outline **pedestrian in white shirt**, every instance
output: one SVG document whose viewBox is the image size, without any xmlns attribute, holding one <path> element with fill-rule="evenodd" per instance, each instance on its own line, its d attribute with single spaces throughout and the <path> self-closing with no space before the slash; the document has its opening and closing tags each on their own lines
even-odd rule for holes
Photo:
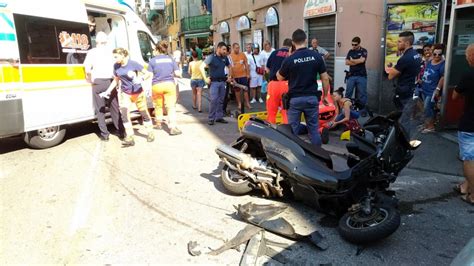
<svg viewBox="0 0 474 266">
<path fill-rule="evenodd" d="M 108 99 L 101 97 L 99 94 L 107 90 L 113 79 L 113 66 L 115 62 L 111 51 L 107 46 L 107 41 L 108 37 L 105 33 L 100 31 L 96 35 L 96 48 L 91 49 L 87 54 L 84 64 L 88 82 L 92 83 L 93 98 L 95 110 L 97 116 L 98 124 L 100 131 L 100 139 L 103 141 L 108 141 L 110 133 L 107 128 L 105 120 L 106 109 L 106 105 L 109 105 L 109 109 L 114 126 L 120 138 L 124 137 L 124 129 L 120 114 L 117 93 L 116 89 L 113 90 Z"/>
<path fill-rule="evenodd" d="M 265 67 L 267 63 L 268 59 L 273 51 L 276 49 L 272 48 L 270 41 L 266 40 L 263 45 L 263 49 L 260 54 L 262 56 L 263 62 L 263 66 Z"/>
<path fill-rule="evenodd" d="M 258 99 L 260 103 L 264 102 L 261 96 L 261 88 L 263 80 L 263 76 L 265 72 L 263 61 L 258 44 L 253 44 L 253 52 L 251 55 L 247 55 L 248 59 L 248 62 L 250 70 L 250 77 L 251 99 L 252 99 L 250 103 L 256 103 Z"/>
</svg>

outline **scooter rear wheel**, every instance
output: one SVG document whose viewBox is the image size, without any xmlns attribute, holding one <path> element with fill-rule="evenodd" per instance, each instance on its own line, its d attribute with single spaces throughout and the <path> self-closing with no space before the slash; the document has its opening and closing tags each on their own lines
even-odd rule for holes
<svg viewBox="0 0 474 266">
<path fill-rule="evenodd" d="M 396 231 L 400 224 L 400 214 L 398 210 L 389 206 L 374 206 L 370 214 L 366 215 L 361 211 L 354 213 L 347 213 L 339 220 L 339 232 L 342 237 L 348 241 L 353 243 L 362 244 L 374 242 L 387 237 Z"/>
<path fill-rule="evenodd" d="M 248 193 L 253 190 L 253 189 L 249 181 L 244 179 L 239 173 L 231 169 L 226 165 L 225 165 L 222 170 L 221 175 L 221 180 L 224 187 L 224 188 L 230 192 L 235 195 L 244 195 Z"/>
</svg>

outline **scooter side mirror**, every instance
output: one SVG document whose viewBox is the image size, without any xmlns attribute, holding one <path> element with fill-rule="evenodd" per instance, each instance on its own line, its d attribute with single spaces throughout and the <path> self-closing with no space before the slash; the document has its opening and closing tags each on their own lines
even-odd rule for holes
<svg viewBox="0 0 474 266">
<path fill-rule="evenodd" d="M 414 150 L 418 148 L 421 144 L 422 142 L 418 140 L 413 140 L 409 142 L 411 149 Z"/>
</svg>

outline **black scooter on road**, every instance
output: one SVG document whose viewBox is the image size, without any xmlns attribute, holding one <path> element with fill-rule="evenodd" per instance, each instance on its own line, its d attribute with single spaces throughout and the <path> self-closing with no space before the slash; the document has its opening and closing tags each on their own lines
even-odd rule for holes
<svg viewBox="0 0 474 266">
<path fill-rule="evenodd" d="M 225 188 L 232 193 L 238 195 L 246 194 L 254 190 L 262 190 L 264 197 L 282 197 L 287 195 L 313 206 L 320 211 L 339 216 L 339 231 L 342 237 L 353 243 L 369 243 L 387 237 L 397 230 L 400 224 L 400 214 L 397 208 L 398 204 L 394 191 L 389 190 L 389 185 L 395 181 L 399 173 L 413 157 L 413 151 L 422 143 L 418 141 L 409 141 L 398 121 L 401 113 L 393 113 L 385 117 L 379 116 L 370 119 L 364 126 L 363 136 L 351 134 L 351 142 L 346 144 L 347 154 L 341 155 L 311 145 L 292 133 L 289 125 L 274 126 L 256 118 L 248 121 L 242 131 L 242 135 L 231 145 L 222 145 L 217 148 L 216 152 L 224 164 L 221 175 L 221 180 Z"/>
</svg>

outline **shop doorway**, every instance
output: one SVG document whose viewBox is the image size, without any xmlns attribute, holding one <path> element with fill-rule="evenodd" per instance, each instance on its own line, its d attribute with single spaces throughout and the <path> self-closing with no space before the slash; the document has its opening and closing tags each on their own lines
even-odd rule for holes
<svg viewBox="0 0 474 266">
<path fill-rule="evenodd" d="M 279 47 L 279 25 L 275 26 L 268 27 L 268 37 L 271 44 L 273 48 L 278 49 Z"/>
<path fill-rule="evenodd" d="M 334 77 L 335 53 L 335 42 L 336 20 L 336 15 L 329 15 L 331 16 L 326 16 L 314 18 L 308 20 L 308 43 L 310 43 L 312 38 L 317 38 L 319 42 L 319 46 L 323 47 L 330 53 L 330 57 L 326 62 L 326 66 L 328 74 Z"/>
<path fill-rule="evenodd" d="M 230 45 L 230 35 L 228 34 L 223 34 L 222 37 L 222 41 L 229 45 Z"/>
<path fill-rule="evenodd" d="M 245 51 L 245 48 L 246 44 L 253 43 L 253 41 L 251 31 L 244 31 L 242 32 L 241 33 L 241 43 L 240 45 L 242 50 Z"/>
</svg>

